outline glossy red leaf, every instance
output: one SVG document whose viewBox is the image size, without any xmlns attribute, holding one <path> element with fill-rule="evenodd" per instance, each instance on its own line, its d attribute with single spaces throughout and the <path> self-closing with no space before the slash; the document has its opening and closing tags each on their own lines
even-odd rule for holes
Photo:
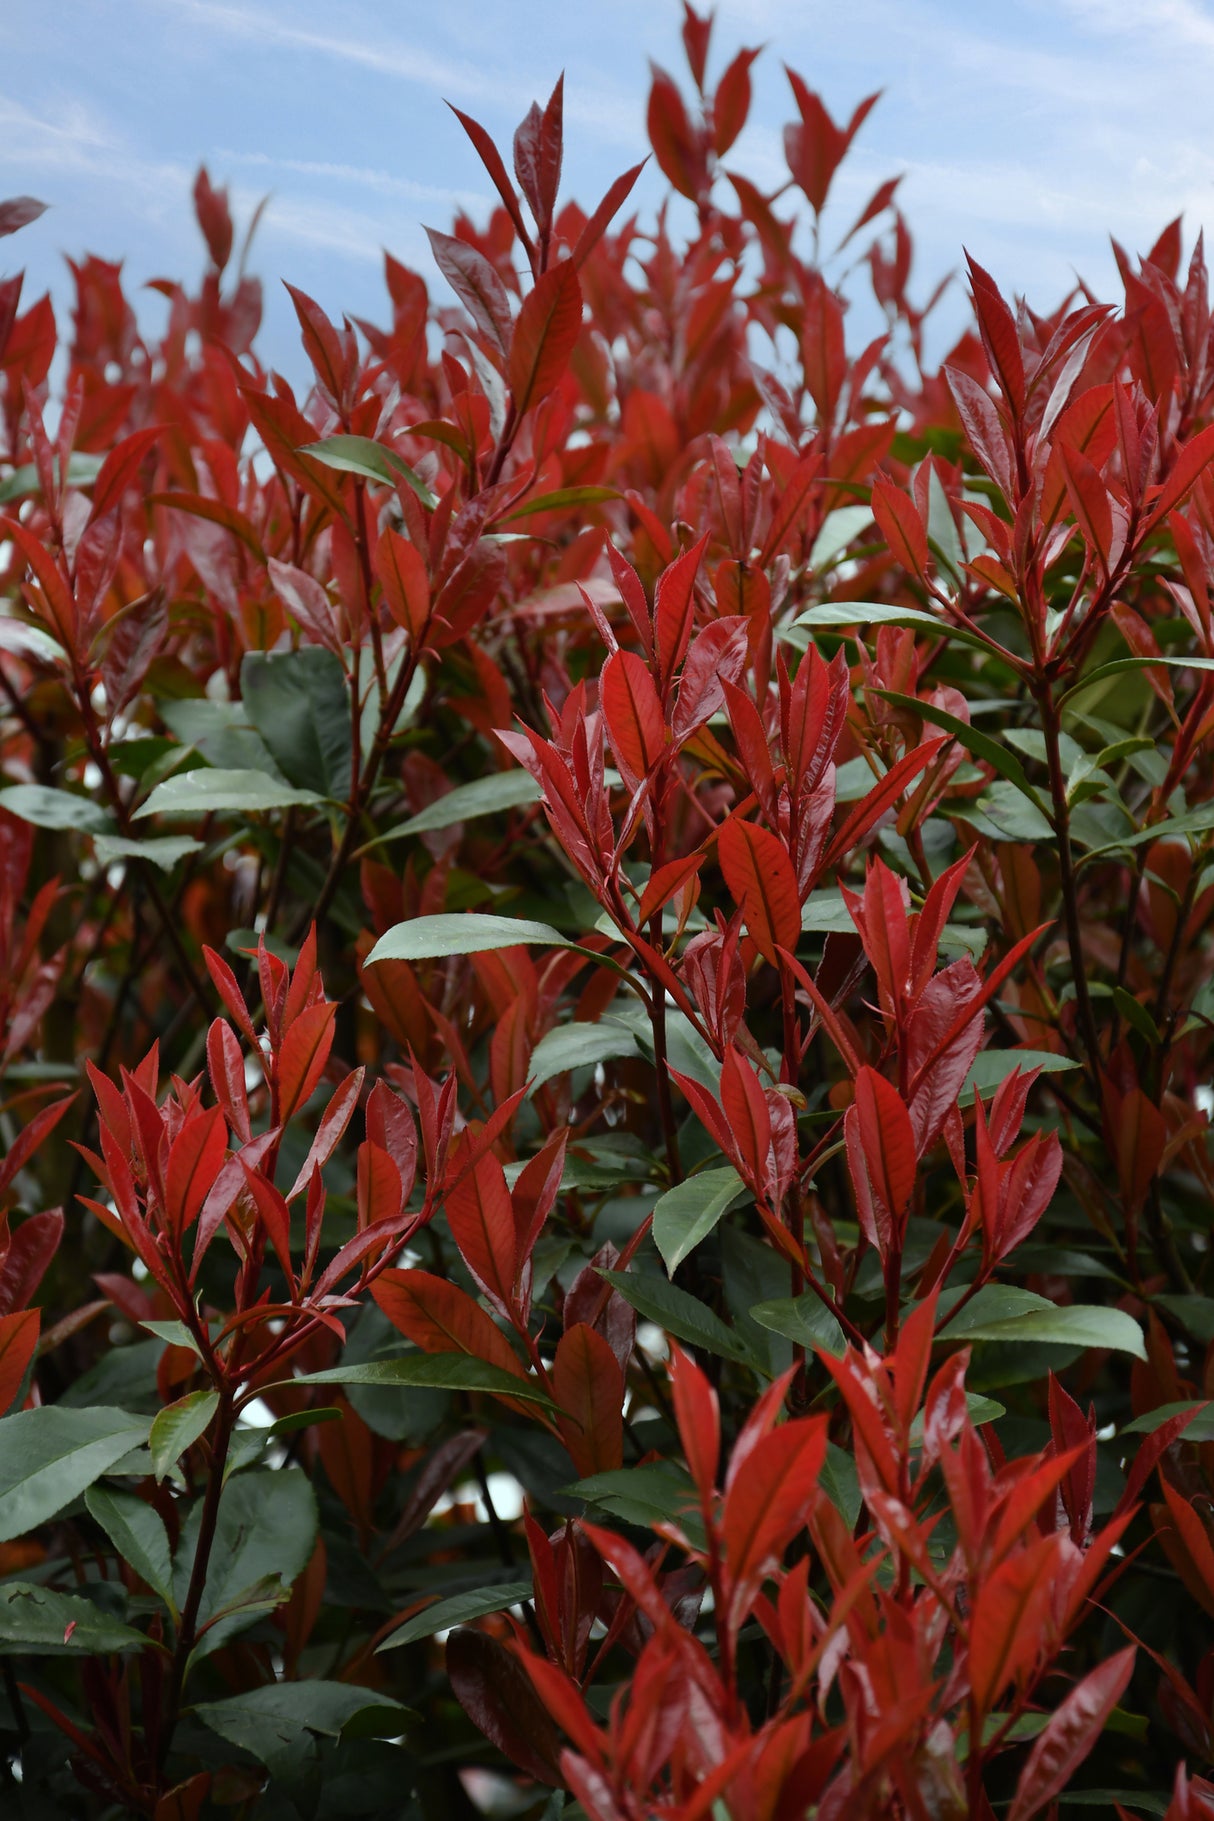
<svg viewBox="0 0 1214 1821">
<path fill-rule="evenodd" d="M 623 1461 L 623 1420 L 624 1379 L 612 1349 L 605 1338 L 586 1323 L 578 1323 L 567 1329 L 558 1343 L 552 1369 L 552 1393 L 562 1413 L 558 1420 L 561 1436 L 581 1478 L 619 1468 Z"/>
<path fill-rule="evenodd" d="M 505 1312 L 511 1308 L 517 1267 L 517 1257 L 514 1213 L 502 1166 L 496 1157 L 488 1153 L 446 1193 L 446 1213 L 451 1232 L 470 1271 L 490 1297 Z"/>
<path fill-rule="evenodd" d="M 732 819 L 722 826 L 718 839 L 718 856 L 727 885 L 742 914 L 747 929 L 761 955 L 774 965 L 778 963 L 777 949 L 793 952 L 800 937 L 801 923 L 800 897 L 794 868 L 782 841 L 760 825 Z"/>
<path fill-rule="evenodd" d="M 336 1005 L 331 1002 L 321 1002 L 311 1006 L 297 1017 L 284 1037 L 278 1060 L 277 1080 L 279 1117 L 284 1120 L 307 1103 L 322 1077 L 333 1042 Z"/>
<path fill-rule="evenodd" d="M 38 1343 L 41 1315 L 38 1309 L 28 1309 L 0 1316 L 0 1416 L 8 1411 L 19 1390 Z"/>
<path fill-rule="evenodd" d="M 1074 1773 L 1089 1755 L 1133 1674 L 1136 1651 L 1132 1645 L 1099 1664 L 1065 1696 L 1032 1747 L 1019 1778 L 1007 1821 L 1030 1821 L 1065 1789 Z"/>
<path fill-rule="evenodd" d="M 575 262 L 563 259 L 540 276 L 524 302 L 513 332 L 508 367 L 508 379 L 516 413 L 520 417 L 552 391 L 561 379 L 581 330 L 582 298 Z"/>
<path fill-rule="evenodd" d="M 165 1178 L 165 1211 L 170 1232 L 179 1239 L 198 1217 L 224 1162 L 228 1144 L 228 1132 L 222 1108 L 216 1107 L 187 1120 L 171 1144 Z"/>
</svg>

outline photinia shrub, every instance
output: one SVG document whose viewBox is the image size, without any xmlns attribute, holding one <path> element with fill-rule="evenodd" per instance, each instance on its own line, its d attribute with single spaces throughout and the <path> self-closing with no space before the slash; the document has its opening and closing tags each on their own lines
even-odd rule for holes
<svg viewBox="0 0 1214 1821">
<path fill-rule="evenodd" d="M 768 195 L 730 161 L 750 105 L 750 48 L 709 79 L 712 19 L 685 8 L 690 88 L 655 70 L 647 120 L 653 155 L 678 201 L 647 228 L 629 210 L 638 164 L 587 214 L 560 196 L 563 85 L 525 117 L 508 157 L 460 114 L 501 205 L 430 239 L 453 303 L 389 257 L 389 323 L 341 322 L 292 290 L 311 378 L 302 394 L 257 358 L 260 285 L 237 263 L 228 197 L 200 172 L 193 198 L 209 261 L 198 290 L 162 282 L 168 326 L 152 340 L 109 263 L 77 262 L 70 333 L 12 277 L 0 284 L 0 1754 L 6 1816 L 65 1816 L 751 1821 L 1054 1816 L 1062 1802 L 1189 1821 L 1214 1807 L 1214 620 L 1214 335 L 1201 240 L 1184 261 L 1179 221 L 1138 261 L 1117 249 L 1123 302 L 1011 303 L 972 261 L 973 326 L 933 371 L 894 182 L 846 222 L 831 185 L 875 98 L 842 123 L 793 71 L 787 184 Z M 841 283 L 844 247 L 887 328 L 861 347 Z M 4 236 L 40 212 L 26 197 L 0 206 Z"/>
</svg>

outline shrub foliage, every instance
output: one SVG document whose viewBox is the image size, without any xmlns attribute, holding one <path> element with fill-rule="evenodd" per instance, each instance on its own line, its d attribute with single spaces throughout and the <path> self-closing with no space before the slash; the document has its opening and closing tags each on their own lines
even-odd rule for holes
<svg viewBox="0 0 1214 1821">
<path fill-rule="evenodd" d="M 1184 265 L 1178 222 L 1138 262 L 1118 250 L 1123 304 L 1077 292 L 1049 315 L 1013 303 L 972 263 L 973 326 L 932 370 L 894 181 L 841 222 L 831 184 L 875 97 L 842 125 L 793 72 L 787 184 L 769 196 L 729 162 L 750 105 L 750 49 L 708 80 L 710 20 L 686 8 L 689 84 L 655 71 L 647 120 L 654 157 L 679 200 L 647 229 L 628 211 L 638 165 L 588 214 L 561 198 L 562 85 L 518 127 L 511 162 L 463 115 L 501 204 L 430 238 L 454 304 L 389 257 L 389 323 L 341 322 L 292 290 L 311 378 L 302 396 L 256 356 L 261 289 L 238 259 L 227 196 L 200 173 L 193 197 L 209 260 L 198 291 L 163 282 L 168 327 L 149 340 L 112 264 L 82 259 L 69 332 L 13 278 L 0 285 L 0 1071 L 0 1706 L 6 1815 L 573 1818 L 608 1821 L 1047 1815 L 1065 1790 L 1110 1813 L 1210 1812 L 1214 1303 L 1210 1256 L 1214 858 L 1214 337 L 1201 243 Z M 861 348 L 839 284 L 873 292 L 887 330 Z M 23 198 L 0 208 L 4 234 L 39 212 Z"/>
</svg>

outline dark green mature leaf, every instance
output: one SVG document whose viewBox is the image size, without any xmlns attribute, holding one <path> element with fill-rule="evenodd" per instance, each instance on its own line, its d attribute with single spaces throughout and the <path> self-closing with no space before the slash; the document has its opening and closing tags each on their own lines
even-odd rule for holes
<svg viewBox="0 0 1214 1821">
<path fill-rule="evenodd" d="M 0 1651 L 12 1650 L 35 1655 L 100 1655 L 117 1654 L 148 1647 L 147 1636 L 106 1614 L 90 1600 L 22 1582 L 10 1582 L 0 1587 Z"/>
<path fill-rule="evenodd" d="M 270 1684 L 218 1701 L 200 1703 L 194 1710 L 196 1717 L 220 1737 L 255 1756 L 275 1776 L 289 1777 L 307 1733 L 338 1737 L 357 1719 L 364 1736 L 397 1734 L 412 1716 L 410 1711 L 388 1696 L 344 1682 L 307 1680 Z"/>
<path fill-rule="evenodd" d="M 625 1522 L 644 1527 L 678 1518 L 696 1506 L 697 1493 L 689 1474 L 673 1461 L 662 1460 L 593 1475 L 579 1481 L 569 1489 L 572 1495 L 598 1506 Z"/>
<path fill-rule="evenodd" d="M 528 499 L 505 515 L 501 522 L 508 523 L 521 518 L 574 505 L 597 504 L 620 498 L 618 490 L 610 487 L 595 485 L 579 485 L 560 489 Z"/>
<path fill-rule="evenodd" d="M 134 813 L 135 819 L 156 815 L 183 816 L 197 818 L 212 814 L 223 817 L 276 811 L 294 807 L 316 807 L 324 800 L 314 791 L 297 789 L 265 773 L 251 770 L 229 770 L 201 767 L 188 772 L 178 773 L 157 785 L 146 800 Z"/>
<path fill-rule="evenodd" d="M 199 1619 L 202 1633 L 194 1655 L 207 1655 L 285 1597 L 311 1557 L 317 1530 L 316 1498 L 309 1478 L 299 1467 L 279 1470 L 261 1469 L 235 1474 L 224 1487 Z M 199 1500 L 184 1524 L 174 1564 L 173 1592 L 179 1608 L 183 1605 L 196 1550 L 201 1513 Z"/>
<path fill-rule="evenodd" d="M 521 1603 L 532 1596 L 531 1581 L 501 1583 L 437 1600 L 407 1620 L 377 1646 L 377 1654 L 400 1647 Z"/>
<path fill-rule="evenodd" d="M 921 610 L 884 603 L 840 601 L 818 605 L 798 616 L 792 625 L 813 630 L 831 631 L 859 625 L 889 625 L 902 626 L 986 650 L 985 642 L 967 628 L 959 627 Z"/>
<path fill-rule="evenodd" d="M 377 846 L 425 832 L 446 828 L 460 822 L 539 802 L 541 793 L 529 773 L 520 770 L 492 774 L 457 787 L 438 798 L 408 820 L 386 831 L 373 845 Z"/>
<path fill-rule="evenodd" d="M 21 819 L 41 828 L 103 835 L 114 831 L 114 822 L 108 811 L 88 798 L 77 793 L 36 784 L 19 784 L 0 790 L 0 808 Z"/>
<path fill-rule="evenodd" d="M 764 1327 L 810 1350 L 820 1347 L 836 1357 L 842 1357 L 846 1347 L 843 1331 L 836 1317 L 811 1293 L 794 1298 L 780 1298 L 756 1304 L 750 1311 L 753 1318 Z"/>
<path fill-rule="evenodd" d="M 76 1409 L 42 1406 L 0 1419 L 0 1542 L 20 1536 L 53 1518 L 126 1455 L 146 1441 L 150 1421 L 109 1406 Z"/>
<path fill-rule="evenodd" d="M 1123 1426 L 1120 1435 L 1152 1433 L 1171 1418 L 1192 1411 L 1197 1413 L 1183 1430 L 1184 1442 L 1202 1442 L 1214 1440 L 1214 1404 L 1207 1400 L 1192 1400 L 1167 1403 L 1141 1415 Z"/>
<path fill-rule="evenodd" d="M 368 965 L 383 960 L 413 960 L 467 954 L 520 945 L 574 948 L 579 946 L 546 924 L 526 919 L 507 918 L 487 913 L 465 912 L 418 917 L 394 926 L 379 939 L 368 956 Z"/>
<path fill-rule="evenodd" d="M 687 1179 L 659 1197 L 653 1212 L 653 1238 L 670 1275 L 690 1252 L 712 1232 L 723 1216 L 747 1191 L 736 1171 L 730 1166 L 703 1171 Z"/>
<path fill-rule="evenodd" d="M 106 867 L 122 860 L 143 860 L 169 872 L 184 858 L 203 849 L 203 843 L 191 837 L 163 836 L 140 841 L 99 834 L 94 836 L 94 851 L 99 862 Z"/>
<path fill-rule="evenodd" d="M 1045 1051 L 1010 1049 L 990 1049 L 979 1053 L 969 1071 L 959 1097 L 961 1104 L 970 1104 L 976 1090 L 988 1098 L 1017 1068 L 1026 1073 L 1038 1068 L 1044 1073 L 1054 1073 L 1072 1070 L 1080 1066 L 1070 1058 Z"/>
<path fill-rule="evenodd" d="M 162 1599 L 175 1617 L 177 1611 L 173 1595 L 171 1554 L 168 1536 L 163 1520 L 151 1504 L 136 1495 L 95 1484 L 85 1493 L 85 1504 L 91 1516 L 102 1527 L 121 1556 Z"/>
<path fill-rule="evenodd" d="M 290 784 L 340 802 L 349 799 L 353 759 L 351 739 L 350 690 L 341 663 L 335 654 L 315 645 L 281 653 L 247 652 L 241 664 L 241 696 L 251 721 Z"/>
<path fill-rule="evenodd" d="M 528 1067 L 528 1076 L 532 1093 L 555 1077 L 577 1067 L 592 1066 L 607 1060 L 636 1057 L 640 1052 L 635 1034 L 629 1027 L 613 1017 L 607 1016 L 594 1023 L 578 1023 L 560 1026 L 547 1033 L 534 1048 Z"/>
<path fill-rule="evenodd" d="M 404 481 L 428 510 L 434 510 L 439 502 L 430 489 L 404 460 L 383 445 L 367 437 L 338 434 L 302 448 L 301 452 L 338 471 L 351 473 L 365 479 L 394 487 L 398 479 Z"/>
<path fill-rule="evenodd" d="M 1141 1327 L 1128 1314 L 1114 1308 L 1080 1305 L 1060 1305 L 1014 1285 L 992 1284 L 983 1287 L 953 1318 L 945 1314 L 940 1325 L 943 1338 L 951 1340 L 1044 1343 L 1127 1352 L 1139 1358 L 1147 1358 Z"/>
<path fill-rule="evenodd" d="M 753 1367 L 756 1363 L 749 1348 L 714 1312 L 696 1298 L 658 1276 L 648 1273 L 601 1270 L 598 1274 L 612 1284 L 637 1312 L 680 1340 L 714 1354 Z"/>
<path fill-rule="evenodd" d="M 156 1479 L 161 1482 L 187 1449 L 205 1433 L 219 1405 L 218 1393 L 205 1389 L 190 1393 L 161 1410 L 152 1422 L 149 1438 L 149 1447 Z"/>
<path fill-rule="evenodd" d="M 348 1384 L 387 1387 L 424 1387 L 444 1389 L 475 1390 L 511 1396 L 552 1408 L 551 1402 L 536 1381 L 518 1377 L 470 1354 L 418 1352 L 395 1358 L 340 1366 L 290 1380 L 293 1385 L 327 1385 Z"/>
<path fill-rule="evenodd" d="M 887 690 L 877 690 L 877 694 L 883 699 L 918 716 L 950 733 L 975 756 L 986 761 L 1037 810 L 1048 819 L 1048 804 L 1029 782 L 1019 761 L 1007 745 L 932 703 Z"/>
</svg>

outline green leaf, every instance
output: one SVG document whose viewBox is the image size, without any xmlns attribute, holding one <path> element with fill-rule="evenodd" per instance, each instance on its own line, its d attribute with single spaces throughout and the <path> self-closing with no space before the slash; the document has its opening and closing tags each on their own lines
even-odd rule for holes
<svg viewBox="0 0 1214 1821">
<path fill-rule="evenodd" d="M 817 575 L 831 566 L 853 541 L 873 524 L 873 513 L 868 505 L 853 505 L 838 508 L 828 514 L 810 552 L 808 568 Z"/>
<path fill-rule="evenodd" d="M 164 1341 L 166 1345 L 187 1348 L 202 1358 L 197 1340 L 186 1325 L 179 1320 L 143 1320 L 138 1326 Z"/>
<path fill-rule="evenodd" d="M 1026 800 L 1018 788 L 1006 780 L 997 779 L 983 794 L 979 802 L 972 799 L 951 799 L 948 804 L 948 813 L 971 824 L 977 832 L 996 842 L 1051 843 L 1054 839 L 1054 833 L 1046 817 L 1036 805 Z"/>
<path fill-rule="evenodd" d="M 671 1277 L 680 1262 L 705 1238 L 712 1232 L 722 1217 L 747 1191 L 736 1171 L 730 1166 L 703 1171 L 685 1180 L 659 1197 L 653 1212 L 653 1239 Z"/>
<path fill-rule="evenodd" d="M 1005 743 L 985 733 L 936 705 L 913 697 L 882 689 L 875 692 L 884 700 L 908 711 L 951 734 L 973 755 L 986 761 L 1043 815 L 1048 815 L 1047 806 L 1039 794 L 1030 784 L 1018 759 Z"/>
<path fill-rule="evenodd" d="M 1195 1339 L 1207 1346 L 1214 1342 L 1214 1298 L 1191 1293 L 1187 1294 L 1162 1293 L 1155 1296 L 1152 1301 L 1164 1309 L 1180 1322 Z"/>
<path fill-rule="evenodd" d="M 421 833 L 446 828 L 460 822 L 539 802 L 540 790 L 528 773 L 520 770 L 493 774 L 455 788 L 437 799 L 405 822 L 389 830 L 370 846 L 378 846 Z"/>
<path fill-rule="evenodd" d="M 306 1680 L 270 1684 L 222 1700 L 198 1704 L 194 1709 L 195 1717 L 230 1744 L 250 1753 L 270 1770 L 272 1777 L 291 1778 L 309 1733 L 338 1738 L 356 1717 L 370 1723 L 359 1731 L 392 1736 L 400 1731 L 410 1712 L 389 1696 L 345 1682 Z"/>
<path fill-rule="evenodd" d="M 547 1033 L 534 1048 L 528 1068 L 529 1093 L 533 1093 L 550 1080 L 577 1067 L 592 1066 L 607 1060 L 619 1058 L 634 1058 L 640 1053 L 634 1032 L 618 1019 L 606 1016 L 594 1023 L 577 1023 L 560 1026 Z"/>
<path fill-rule="evenodd" d="M 809 933 L 836 933 L 855 934 L 855 927 L 839 888 L 829 888 L 811 893 L 802 908 L 802 931 Z M 865 766 L 867 782 L 866 788 L 876 782 Z"/>
<path fill-rule="evenodd" d="M 656 1461 L 639 1466 L 605 1472 L 582 1479 L 569 1489 L 572 1495 L 600 1507 L 624 1522 L 646 1529 L 658 1522 L 668 1521 L 695 1507 L 697 1496 L 694 1484 L 684 1468 L 670 1461 Z"/>
<path fill-rule="evenodd" d="M 149 1420 L 112 1407 L 71 1408 L 42 1406 L 0 1419 L 0 1542 L 19 1537 L 53 1518 L 119 1461 L 147 1439 Z"/>
<path fill-rule="evenodd" d="M 315 1496 L 309 1477 L 299 1468 L 249 1470 L 232 1476 L 224 1485 L 199 1620 L 202 1633 L 193 1656 L 205 1656 L 288 1597 L 292 1585 L 309 1562 L 316 1540 L 317 1512 Z M 203 1502 L 199 1499 L 189 1512 L 175 1558 L 173 1585 L 178 1609 L 183 1606 L 196 1551 Z"/>
<path fill-rule="evenodd" d="M 203 843 L 191 837 L 155 837 L 140 841 L 99 834 L 94 836 L 94 851 L 99 862 L 105 867 L 125 859 L 146 861 L 166 871 L 170 871 L 184 858 L 193 853 L 202 851 Z"/>
<path fill-rule="evenodd" d="M 19 1651 L 41 1656 L 82 1654 L 95 1655 L 117 1654 L 148 1647 L 147 1636 L 109 1616 L 90 1600 L 22 1582 L 10 1582 L 0 1587 L 0 1651 Z"/>
<path fill-rule="evenodd" d="M 1192 1400 L 1163 1404 L 1122 1426 L 1121 1435 L 1152 1433 L 1173 1417 L 1193 1411 L 1197 1413 L 1181 1433 L 1185 1442 L 1203 1442 L 1214 1440 L 1214 1404 L 1207 1400 Z"/>
<path fill-rule="evenodd" d="M 794 1298 L 781 1298 L 759 1303 L 749 1311 L 753 1318 L 764 1327 L 791 1340 L 809 1350 L 820 1347 L 835 1357 L 841 1357 L 845 1351 L 846 1343 L 842 1328 L 835 1315 L 811 1293 Z"/>
<path fill-rule="evenodd" d="M 76 451 L 69 455 L 66 484 L 68 488 L 80 490 L 90 487 L 96 479 L 104 463 L 105 456 Z M 0 484 L 0 504 L 29 495 L 41 495 L 41 486 L 36 466 L 31 463 L 16 467 L 11 475 Z M 56 456 L 54 465 L 57 474 L 59 464 Z"/>
<path fill-rule="evenodd" d="M 500 522 L 508 523 L 521 518 L 574 505 L 597 504 L 618 499 L 622 496 L 615 488 L 597 485 L 580 485 L 559 489 L 530 499 L 506 513 Z"/>
<path fill-rule="evenodd" d="M 315 807 L 324 800 L 314 791 L 297 789 L 264 772 L 201 767 L 184 773 L 180 772 L 158 784 L 134 814 L 135 819 L 156 815 L 202 817 L 211 814 L 221 815 L 262 813 L 296 807 Z"/>
<path fill-rule="evenodd" d="M 815 606 L 797 617 L 793 626 L 826 631 L 862 625 L 890 625 L 907 627 L 939 637 L 963 643 L 988 652 L 990 646 L 967 628 L 959 627 L 918 609 L 883 603 L 839 601 Z"/>
<path fill-rule="evenodd" d="M 5 650 L 24 656 L 33 656 L 46 663 L 55 664 L 66 660 L 66 654 L 62 646 L 40 628 L 14 618 L 0 610 L 0 650 Z"/>
<path fill-rule="evenodd" d="M 1033 1050 L 1012 1050 L 990 1049 L 979 1053 L 969 1071 L 959 1097 L 959 1104 L 970 1105 L 976 1090 L 988 1098 L 1017 1068 L 1026 1073 L 1038 1067 L 1044 1073 L 1054 1073 L 1072 1070 L 1079 1066 L 1072 1059 L 1049 1052 Z"/>
<path fill-rule="evenodd" d="M 185 1451 L 205 1433 L 219 1405 L 219 1396 L 214 1390 L 198 1390 L 185 1396 L 161 1410 L 152 1422 L 149 1438 L 149 1446 L 156 1480 L 161 1483 Z"/>
<path fill-rule="evenodd" d="M 681 1341 L 753 1368 L 755 1362 L 748 1347 L 714 1312 L 696 1298 L 656 1274 L 600 1270 L 598 1274 L 614 1286 L 638 1313 Z"/>
<path fill-rule="evenodd" d="M 997 1420 L 1006 1414 L 1005 1406 L 995 1400 L 980 1394 L 966 1392 L 967 1412 L 970 1420 L 976 1427 Z M 912 1421 L 909 1436 L 912 1444 L 917 1446 L 923 1443 L 925 1423 L 924 1414 L 921 1410 Z"/>
<path fill-rule="evenodd" d="M 438 504 L 436 496 L 408 464 L 384 445 L 362 436 L 338 434 L 313 444 L 303 446 L 300 452 L 314 458 L 330 468 L 393 487 L 398 479 L 404 480 L 428 510 L 434 510 Z"/>
<path fill-rule="evenodd" d="M 545 923 L 524 919 L 514 919 L 481 912 L 463 912 L 419 917 L 396 925 L 381 937 L 368 955 L 368 963 L 395 959 L 412 960 L 469 954 L 518 945 L 535 945 L 573 949 L 579 946 Z"/>
<path fill-rule="evenodd" d="M 334 653 L 315 645 L 281 653 L 247 652 L 241 664 L 241 695 L 250 719 L 283 775 L 293 785 L 339 802 L 349 799 L 353 764 L 350 717 L 350 689 L 341 663 Z"/>
<path fill-rule="evenodd" d="M 90 1514 L 106 1533 L 117 1551 L 147 1585 L 161 1597 L 175 1620 L 177 1611 L 173 1597 L 171 1552 L 165 1524 L 154 1507 L 134 1494 L 94 1484 L 85 1494 L 85 1504 Z"/>
<path fill-rule="evenodd" d="M 404 1646 L 483 1616 L 498 1612 L 529 1599 L 533 1593 L 530 1580 L 495 1585 L 439 1599 L 406 1621 L 377 1646 L 376 1654 Z"/>
<path fill-rule="evenodd" d="M 980 1289 L 955 1318 L 944 1317 L 942 1337 L 950 1340 L 1046 1343 L 1075 1347 L 1109 1349 L 1128 1353 L 1145 1360 L 1145 1347 L 1140 1326 L 1125 1312 L 1108 1307 L 1077 1305 L 1063 1306 L 1012 1285 L 990 1284 Z"/>
<path fill-rule="evenodd" d="M 418 1353 L 393 1358 L 337 1367 L 288 1380 L 294 1386 L 347 1384 L 398 1387 L 422 1387 L 479 1391 L 511 1396 L 552 1408 L 552 1403 L 534 1379 L 514 1375 L 472 1355 L 461 1353 Z"/>
<path fill-rule="evenodd" d="M 844 1518 L 849 1529 L 854 1529 L 862 1507 L 862 1498 L 854 1456 L 828 1441 L 825 1460 L 819 1478 L 820 1487 Z"/>
<path fill-rule="evenodd" d="M 283 783 L 267 746 L 251 723 L 244 702 L 214 701 L 207 698 L 184 698 L 157 703 L 160 717 L 180 742 L 200 754 L 211 766 L 223 770 L 244 770 L 269 773 Z"/>
<path fill-rule="evenodd" d="M 1206 802 L 1191 810 L 1092 848 L 1081 857 L 1079 864 L 1084 864 L 1108 854 L 1128 850 L 1166 838 L 1205 834 L 1214 829 L 1214 802 Z M 1 800 L 8 793 L 0 793 Z"/>
<path fill-rule="evenodd" d="M 114 824 L 108 812 L 89 798 L 73 792 L 35 784 L 19 784 L 0 790 L 0 807 L 16 817 L 41 828 L 101 834 L 113 831 Z"/>
<path fill-rule="evenodd" d="M 1102 664 L 1069 688 L 1059 699 L 1059 706 L 1089 688 L 1124 673 L 1143 669 L 1155 665 L 1198 670 L 1214 670 L 1214 659 L 1188 656 L 1182 657 L 1161 655 L 1156 657 L 1129 656 Z"/>
</svg>

